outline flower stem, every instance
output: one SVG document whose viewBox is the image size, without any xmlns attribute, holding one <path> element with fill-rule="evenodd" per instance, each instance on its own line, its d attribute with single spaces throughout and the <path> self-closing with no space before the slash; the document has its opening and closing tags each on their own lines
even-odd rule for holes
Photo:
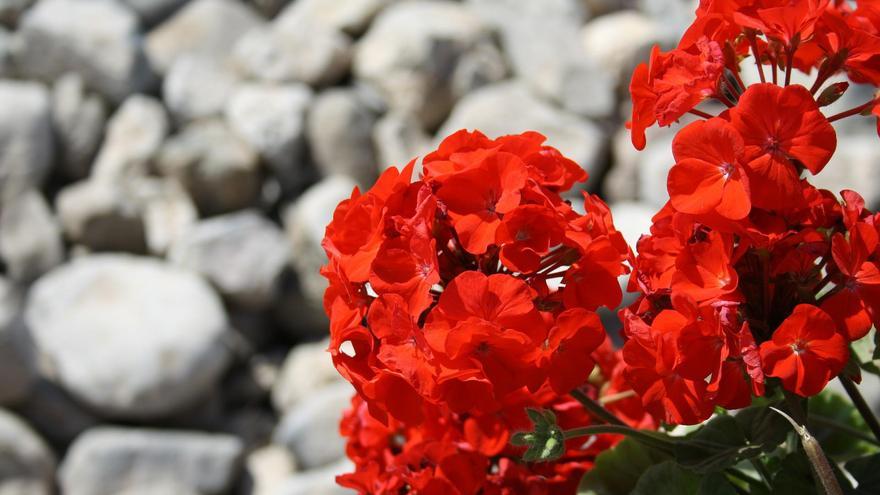
<svg viewBox="0 0 880 495">
<path fill-rule="evenodd" d="M 634 390 L 625 391 L 609 395 L 599 398 L 599 403 L 604 406 L 605 405 L 637 396 Z"/>
<path fill-rule="evenodd" d="M 832 122 L 855 115 L 859 114 L 865 110 L 872 107 L 876 102 L 876 100 L 871 100 L 862 105 L 843 112 L 841 112 L 832 116 L 827 119 L 830 122 Z"/>
<path fill-rule="evenodd" d="M 875 438 L 880 442 L 880 423 L 859 391 L 857 386 L 853 383 L 851 379 L 841 374 L 838 377 L 854 405 L 872 432 Z"/>
<path fill-rule="evenodd" d="M 600 404 L 579 390 L 576 389 L 571 391 L 570 395 L 583 405 L 586 410 L 592 415 L 598 419 L 610 425 L 627 426 L 623 421 L 611 412 L 606 409 Z"/>
<path fill-rule="evenodd" d="M 772 407 L 770 408 L 787 419 L 799 436 L 805 452 L 811 465 L 813 474 L 826 495 L 844 495 L 832 468 L 819 443 L 804 426 L 802 422 L 793 418 L 779 409 Z M 799 398 L 786 391 L 785 396 L 789 408 L 793 415 L 805 417 L 805 412 L 801 406 Z"/>
<path fill-rule="evenodd" d="M 754 56 L 760 79 L 763 84 L 766 80 L 761 60 L 755 33 L 751 33 L 748 37 L 750 46 Z"/>
<path fill-rule="evenodd" d="M 714 118 L 714 116 L 706 112 L 696 109 L 693 109 L 689 110 L 689 114 L 690 113 L 705 119 L 710 119 Z"/>
</svg>

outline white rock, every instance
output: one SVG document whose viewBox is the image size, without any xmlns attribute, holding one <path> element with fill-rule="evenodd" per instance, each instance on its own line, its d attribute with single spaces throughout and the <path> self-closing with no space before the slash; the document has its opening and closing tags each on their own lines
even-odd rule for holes
<svg viewBox="0 0 880 495">
<path fill-rule="evenodd" d="M 144 429 L 100 427 L 90 430 L 76 440 L 65 458 L 60 470 L 60 485 L 66 495 L 112 495 L 123 493 L 127 495 L 168 494 L 190 494 L 219 495 L 229 492 L 240 470 L 243 447 L 238 439 L 230 435 L 210 434 L 195 432 L 178 432 Z"/>
<path fill-rule="evenodd" d="M 19 405 L 31 395 L 36 379 L 32 351 L 32 346 L 21 320 L 21 299 L 18 292 L 11 282 L 4 278 L 0 277 L 0 374 L 3 378 L 3 383 L 0 389 L 0 406 Z M 0 447 L 0 456 L 2 456 L 3 447 Z M 2 493 L 2 482 L 0 482 L 0 493 Z"/>
<path fill-rule="evenodd" d="M 293 188 L 303 181 L 303 150 L 305 139 L 305 116 L 312 99 L 312 92 L 307 86 L 299 84 L 278 85 L 262 84 L 247 84 L 241 86 L 232 96 L 225 109 L 226 120 L 233 130 L 264 158 L 277 178 L 285 188 Z"/>
<path fill-rule="evenodd" d="M 338 434 L 339 422 L 343 413 L 350 405 L 353 389 L 347 382 L 338 382 L 315 391 L 309 396 L 309 400 L 299 403 L 285 414 L 274 434 L 274 442 L 285 446 L 293 453 L 298 465 L 304 470 L 308 470 L 327 465 L 344 457 L 345 439 Z"/>
<path fill-rule="evenodd" d="M 315 87 L 325 86 L 336 83 L 347 74 L 350 66 L 352 48 L 351 41 L 347 35 L 322 24 L 308 22 L 294 18 L 283 21 L 279 19 L 269 26 L 252 30 L 246 34 L 236 43 L 233 54 L 233 59 L 242 72 L 251 78 L 268 82 L 302 82 Z"/>
<path fill-rule="evenodd" d="M 242 2 L 234 0 L 194 0 L 149 33 L 146 40 L 146 52 L 153 67 L 162 74 L 168 71 L 178 57 L 189 54 L 204 58 L 224 60 L 240 36 L 263 23 L 258 14 Z"/>
<path fill-rule="evenodd" d="M 214 389 L 229 360 L 223 336 L 228 332 L 228 322 L 221 301 L 206 282 L 197 276 L 151 259 L 120 255 L 96 255 L 82 257 L 58 268 L 39 279 L 31 289 L 26 308 L 25 317 L 47 375 L 62 385 L 75 396 L 104 415 L 123 418 L 147 418 L 168 415 L 190 405 Z"/>
<path fill-rule="evenodd" d="M 10 26 L 14 26 L 23 12 L 30 7 L 34 0 L 0 0 L 0 24 L 5 24 Z"/>
<path fill-rule="evenodd" d="M 351 461 L 343 460 L 329 466 L 296 474 L 287 479 L 273 495 L 348 495 L 351 490 L 339 486 L 335 481 L 336 476 L 355 471 Z"/>
<path fill-rule="evenodd" d="M 40 186 L 50 170 L 54 154 L 49 93 L 42 84 L 2 80 L 0 84 L 0 104 L 4 118 L 0 120 L 0 197 L 32 187 Z"/>
<path fill-rule="evenodd" d="M 63 188 L 56 198 L 56 210 L 65 235 L 70 240 L 96 251 L 123 251 L 135 253 L 146 253 L 146 240 L 140 205 L 127 195 L 123 188 L 110 181 L 92 179 L 74 183 Z"/>
<path fill-rule="evenodd" d="M 396 112 L 388 112 L 374 125 L 373 140 L 379 166 L 382 171 L 395 165 L 399 170 L 411 160 L 428 152 L 432 149 L 432 139 L 422 130 L 418 120 L 409 115 Z"/>
<path fill-rule="evenodd" d="M 102 99 L 96 95 L 87 92 L 82 77 L 75 73 L 68 73 L 57 80 L 53 88 L 52 99 L 52 119 L 57 140 L 59 165 L 66 178 L 81 179 L 87 176 L 102 139 L 107 118 L 107 109 Z"/>
<path fill-rule="evenodd" d="M 264 308 L 273 302 L 279 277 L 289 259 L 289 246 L 281 230 L 254 210 L 246 211 L 215 217 L 199 222 L 175 242 L 169 253 L 169 259 L 172 263 L 199 273 L 212 283 L 221 294 L 240 306 L 252 308 Z"/>
<path fill-rule="evenodd" d="M 362 187 L 369 187 L 375 180 L 378 173 L 372 138 L 374 126 L 378 117 L 377 111 L 357 90 L 343 89 L 333 89 L 321 93 L 315 100 L 309 113 L 307 131 L 312 156 L 323 175 L 344 174 L 354 178 Z"/>
<path fill-rule="evenodd" d="M 643 203 L 635 202 L 618 202 L 610 205 L 615 227 L 623 234 L 624 238 L 631 247 L 635 250 L 638 241 L 642 235 L 649 234 L 653 215 L 657 213 L 658 208 Z"/>
<path fill-rule="evenodd" d="M 29 189 L 8 197 L 0 203 L 0 256 L 6 265 L 9 276 L 18 281 L 29 282 L 61 262 L 64 256 L 60 227 L 53 216 L 45 199 L 39 192 Z"/>
<path fill-rule="evenodd" d="M 318 273 L 321 266 L 327 263 L 327 258 L 321 244 L 326 226 L 332 219 L 333 212 L 340 201 L 349 198 L 356 183 L 346 176 L 335 175 L 323 179 L 304 192 L 295 202 L 288 206 L 283 215 L 285 230 L 292 247 L 292 263 L 299 277 L 300 286 L 306 299 L 320 303 L 327 285 L 326 280 Z"/>
<path fill-rule="evenodd" d="M 274 495 L 287 478 L 291 477 L 294 473 L 296 465 L 295 460 L 286 448 L 270 444 L 255 450 L 248 455 L 245 461 L 245 467 L 252 485 L 249 494 L 254 495 Z"/>
<path fill-rule="evenodd" d="M 661 44 L 665 46 L 674 46 L 694 19 L 694 13 L 700 0 L 635 0 L 637 9 L 653 19 L 661 20 L 658 25 L 660 29 L 660 34 L 663 40 Z"/>
<path fill-rule="evenodd" d="M 2 476 L 0 476 L 0 493 L 12 495 L 50 495 L 53 491 L 53 482 L 55 467 L 55 458 L 43 440 L 21 419 L 7 411 L 0 409 L 0 466 L 2 466 Z"/>
<path fill-rule="evenodd" d="M 173 243 L 192 227 L 198 219 L 198 213 L 195 206 L 180 184 L 173 180 L 154 178 L 142 178 L 125 185 L 126 194 L 136 202 L 143 227 L 146 245 L 149 252 L 158 255 L 164 255 Z"/>
<path fill-rule="evenodd" d="M 327 385 L 341 380 L 341 377 L 333 365 L 327 349 L 329 343 L 326 339 L 320 342 L 301 344 L 293 348 L 286 358 L 283 365 L 279 376 L 272 388 L 272 403 L 277 412 L 285 412 L 300 403 L 308 400 L 315 391 Z"/>
<path fill-rule="evenodd" d="M 506 67 L 501 56 L 492 44 L 490 29 L 466 7 L 457 3 L 420 0 L 395 4 L 381 12 L 357 48 L 353 67 L 355 76 L 379 88 L 391 109 L 416 115 L 425 128 L 434 128 L 445 118 L 458 98 L 479 86 L 502 79 L 506 74 Z"/>
<path fill-rule="evenodd" d="M 223 64 L 211 59 L 185 55 L 177 58 L 170 68 L 163 82 L 163 99 L 171 115 L 177 123 L 182 123 L 222 115 L 223 108 L 233 92 L 239 80 L 234 71 Z"/>
<path fill-rule="evenodd" d="M 542 133 L 548 138 L 547 144 L 558 148 L 564 155 L 573 160 L 590 173 L 595 172 L 597 164 L 605 139 L 601 130 L 594 124 L 544 102 L 533 96 L 523 84 L 515 81 L 501 83 L 479 90 L 469 95 L 458 104 L 439 132 L 437 137 L 442 138 L 460 129 L 477 129 L 491 137 L 533 130 Z"/>
<path fill-rule="evenodd" d="M 113 115 L 108 124 L 106 136 L 94 164 L 91 176 L 114 180 L 118 179 L 145 176 L 151 161 L 157 152 L 169 130 L 168 117 L 161 103 L 154 98 L 142 95 L 133 95 L 126 100 Z"/>
<path fill-rule="evenodd" d="M 24 399 L 15 405 L 16 411 L 24 417 L 54 446 L 65 449 L 83 432 L 99 424 L 100 420 L 58 386 L 44 378 L 39 378 Z"/>
<path fill-rule="evenodd" d="M 115 102 L 120 102 L 129 94 L 148 89 L 155 80 L 143 53 L 137 17 L 122 4 L 111 0 L 41 0 L 22 17 L 19 31 L 22 38 L 22 51 L 16 57 L 16 68 L 26 76 L 50 81 L 71 70 L 81 75 L 87 86 Z"/>
<path fill-rule="evenodd" d="M 15 38 L 7 30 L 0 26 L 0 77 L 4 78 L 12 76 L 13 70 L 13 59 L 12 54 L 15 43 Z"/>
<path fill-rule="evenodd" d="M 582 28 L 581 37 L 585 51 L 588 57 L 598 62 L 603 68 L 623 82 L 628 82 L 633 67 L 647 57 L 651 46 L 660 41 L 658 22 L 637 11 L 631 10 L 624 10 L 605 15 L 592 20 Z M 627 33 L 623 37 L 620 33 Z"/>
<path fill-rule="evenodd" d="M 317 23 L 354 36 L 362 34 L 376 15 L 384 8 L 398 0 L 297 0 L 279 14 L 279 22 L 287 22 L 292 18 L 306 21 L 310 23 Z"/>
<path fill-rule="evenodd" d="M 568 110 L 589 117 L 606 117 L 612 113 L 616 104 L 615 92 L 616 78 L 606 71 L 582 49 L 579 38 L 579 31 L 588 16 L 583 0 L 549 0 L 538 2 L 527 0 L 468 0 L 474 11 L 498 30 L 506 53 L 509 57 L 513 70 L 536 94 L 560 104 Z"/>
<path fill-rule="evenodd" d="M 225 213 L 254 205 L 260 195 L 261 177 L 259 158 L 252 148 L 239 137 L 230 131 L 226 123 L 220 120 L 208 120 L 191 124 L 165 142 L 155 161 L 157 170 L 164 176 L 173 178 L 181 183 L 189 193 L 204 216 Z"/>
<path fill-rule="evenodd" d="M 838 140 L 837 149 L 832 159 L 818 175 L 814 176 L 806 174 L 812 184 L 817 187 L 827 189 L 837 194 L 846 189 L 854 190 L 863 196 L 870 208 L 880 205 L 880 182 L 876 173 L 876 165 L 880 159 L 880 148 L 878 150 L 876 129 L 871 125 L 860 132 L 837 133 Z"/>
<path fill-rule="evenodd" d="M 188 0 L 121 0 L 133 10 L 139 17 L 144 25 L 151 26 L 163 20 L 178 8 L 185 4 Z"/>
</svg>

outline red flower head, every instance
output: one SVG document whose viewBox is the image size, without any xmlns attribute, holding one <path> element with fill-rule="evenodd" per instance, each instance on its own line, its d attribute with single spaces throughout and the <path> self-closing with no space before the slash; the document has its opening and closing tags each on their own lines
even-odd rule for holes
<svg viewBox="0 0 880 495">
<path fill-rule="evenodd" d="M 633 102 L 632 121 L 628 124 L 632 132 L 632 142 L 637 149 L 643 149 L 645 145 L 645 130 L 656 122 L 663 126 L 668 126 L 706 99 L 714 94 L 724 67 L 722 50 L 716 42 L 703 38 L 689 50 L 678 49 L 665 53 L 660 52 L 659 47 L 655 46 L 648 65 L 642 64 L 635 69 L 630 86 Z"/>
<path fill-rule="evenodd" d="M 731 220 L 738 220 L 747 216 L 751 209 L 751 202 L 749 185 L 743 165 L 744 147 L 743 139 L 733 127 L 723 120 L 717 119 L 694 122 L 680 131 L 673 142 L 673 151 L 676 161 L 668 175 L 668 190 L 673 205 L 678 211 L 694 214 L 716 213 Z"/>
<path fill-rule="evenodd" d="M 828 314 L 815 306 L 799 305 L 774 333 L 772 340 L 763 343 L 759 346 L 766 375 L 781 378 L 784 388 L 801 396 L 812 396 L 821 391 L 829 381 L 842 371 L 849 354 L 846 342 L 836 331 L 835 323 Z"/>
<path fill-rule="evenodd" d="M 730 110 L 730 121 L 742 137 L 745 145 L 745 156 L 753 204 L 766 209 L 782 209 L 799 200 L 801 196 L 799 184 L 800 166 L 815 174 L 819 173 L 828 162 L 836 149 L 836 132 L 819 110 L 809 91 L 801 86 L 790 86 L 783 88 L 770 84 L 759 84 L 750 87 L 742 96 L 737 106 Z"/>
<path fill-rule="evenodd" d="M 355 410 L 343 421 L 342 430 L 349 438 L 349 455 L 356 463 L 356 472 L 340 477 L 340 483 L 366 493 L 394 493 L 405 487 L 417 493 L 520 493 L 569 493 L 600 450 L 610 446 L 617 439 L 601 437 L 589 447 L 573 441 L 569 452 L 557 463 L 529 466 L 510 463 L 523 453 L 507 443 L 512 432 L 529 427 L 524 407 L 553 407 L 563 424 L 580 425 L 590 420 L 566 395 L 576 387 L 597 397 L 602 384 L 615 375 L 587 382 L 595 368 L 594 354 L 605 340 L 605 331 L 595 311 L 601 305 L 616 307 L 622 297 L 617 277 L 627 272 L 626 261 L 632 256 L 620 233 L 615 230 L 607 206 L 594 196 L 585 195 L 583 216 L 559 195 L 587 175 L 534 132 L 492 140 L 477 132 L 460 131 L 447 139 L 424 159 L 424 176 L 410 183 L 411 164 L 404 173 L 386 172 L 373 189 L 340 203 L 323 241 L 330 262 L 322 271 L 330 282 L 324 302 L 331 321 L 330 353 L 339 372 L 356 387 Z M 650 425 L 638 403 L 627 405 L 633 424 Z M 618 363 L 615 353 L 602 359 Z"/>
</svg>

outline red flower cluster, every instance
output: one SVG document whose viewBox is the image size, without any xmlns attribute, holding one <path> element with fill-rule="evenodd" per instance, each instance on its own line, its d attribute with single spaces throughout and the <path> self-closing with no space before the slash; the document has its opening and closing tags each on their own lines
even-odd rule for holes
<svg viewBox="0 0 880 495">
<path fill-rule="evenodd" d="M 539 467 L 517 463 L 506 443 L 512 431 L 529 426 L 522 407 L 539 405 L 565 411 L 578 409 L 562 396 L 587 382 L 606 334 L 595 311 L 599 306 L 616 307 L 622 298 L 617 276 L 626 273 L 630 252 L 620 233 L 614 229 L 607 206 L 594 196 L 584 195 L 584 216 L 559 195 L 587 177 L 579 166 L 544 144 L 545 137 L 533 132 L 491 140 L 478 132 L 459 131 L 423 159 L 423 177 L 411 183 L 412 162 L 402 172 L 390 168 L 366 194 L 356 191 L 338 206 L 323 243 L 330 262 L 321 272 L 331 281 L 323 302 L 331 321 L 330 353 L 339 372 L 354 385 L 359 398 L 342 428 L 350 438 L 349 453 L 357 463 L 357 473 L 342 478 L 343 483 L 367 493 L 392 493 L 407 485 L 420 493 L 521 493 L 515 486 L 528 486 L 536 476 L 559 481 L 536 483 L 545 489 L 529 493 L 554 493 L 554 485 L 569 485 L 596 454 L 594 448 L 573 448 L 570 461 Z M 607 355 L 604 392 L 613 391 L 614 376 Z M 642 421 L 637 400 L 627 416 Z M 573 424 L 587 421 L 581 412 L 572 412 Z"/>
<path fill-rule="evenodd" d="M 620 313 L 625 322 L 624 375 L 652 414 L 670 423 L 697 423 L 710 416 L 715 406 L 738 408 L 750 404 L 752 395 L 763 395 L 769 377 L 778 378 L 785 389 L 805 397 L 816 394 L 843 369 L 849 355 L 848 343 L 864 336 L 873 324 L 880 324 L 880 217 L 866 210 L 862 199 L 855 192 L 843 191 L 841 203 L 832 193 L 814 188 L 802 175 L 820 173 L 836 150 L 836 133 L 830 122 L 861 113 L 878 113 L 877 98 L 854 109 L 827 118 L 820 109 L 841 95 L 848 83 L 833 83 L 817 97 L 825 82 L 842 73 L 855 82 L 880 85 L 880 26 L 877 7 L 867 1 L 852 9 L 849 2 L 768 0 L 703 0 L 696 19 L 675 50 L 665 55 L 654 49 L 649 66 L 642 64 L 633 74 L 633 142 L 638 149 L 645 145 L 644 129 L 656 122 L 667 125 L 689 111 L 704 118 L 683 128 L 672 142 L 675 162 L 668 175 L 669 204 L 654 217 L 650 235 L 641 238 L 629 288 L 643 293 L 636 303 Z M 745 88 L 740 75 L 740 62 L 751 52 L 763 82 Z M 792 70 L 819 69 L 812 89 L 789 83 Z M 715 98 L 729 108 L 716 117 L 694 108 L 704 99 Z"/>
</svg>

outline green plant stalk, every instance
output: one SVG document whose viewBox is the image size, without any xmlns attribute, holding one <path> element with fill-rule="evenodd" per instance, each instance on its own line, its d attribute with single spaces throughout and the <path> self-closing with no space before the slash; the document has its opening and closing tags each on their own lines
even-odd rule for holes
<svg viewBox="0 0 880 495">
<path fill-rule="evenodd" d="M 602 421 L 611 425 L 627 426 L 625 422 L 609 411 L 600 404 L 579 390 L 575 389 L 570 392 L 570 395 L 583 405 L 586 410 L 593 416 Z"/>
<path fill-rule="evenodd" d="M 854 405 L 872 432 L 875 438 L 880 442 L 880 423 L 859 391 L 857 386 L 853 383 L 851 379 L 842 374 L 838 377 Z"/>
<path fill-rule="evenodd" d="M 674 440 L 666 438 L 623 425 L 595 425 L 565 430 L 564 435 L 565 440 L 586 436 L 601 434 L 616 434 L 629 436 L 643 444 L 671 455 L 674 453 L 675 445 Z"/>
</svg>

